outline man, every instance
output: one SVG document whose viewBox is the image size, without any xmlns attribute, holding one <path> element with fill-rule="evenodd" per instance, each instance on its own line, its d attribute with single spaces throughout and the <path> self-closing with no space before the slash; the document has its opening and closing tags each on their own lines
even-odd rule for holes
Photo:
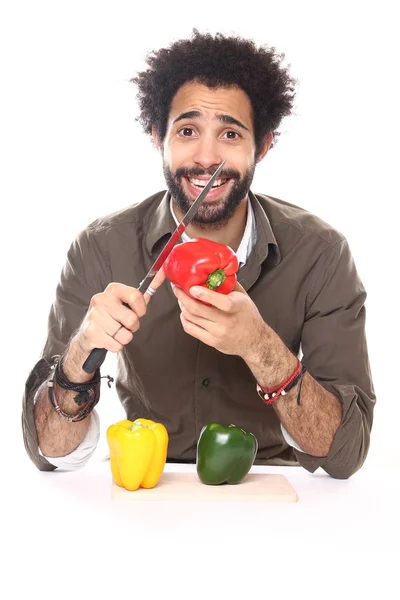
<svg viewBox="0 0 400 600">
<path fill-rule="evenodd" d="M 164 173 L 168 189 L 115 214 L 97 220 L 80 233 L 71 246 L 50 314 L 48 337 L 41 358 L 27 379 L 23 405 L 23 433 L 28 454 L 39 469 L 77 468 L 85 464 L 94 451 L 99 435 L 99 421 L 94 407 L 99 399 L 99 373 L 86 374 L 81 367 L 96 346 L 118 354 L 117 392 L 129 419 L 144 417 L 164 423 L 170 436 L 168 460 L 194 462 L 199 431 L 209 420 L 239 426 L 257 436 L 259 448 L 256 464 L 301 465 L 312 473 L 320 466 L 334 478 L 347 478 L 361 467 L 367 455 L 375 400 L 365 337 L 365 291 L 360 281 L 345 238 L 326 223 L 297 206 L 249 191 L 255 168 L 273 146 L 281 120 L 292 112 L 295 85 L 274 49 L 257 48 L 252 42 L 234 37 L 203 35 L 195 31 L 190 39 L 180 41 L 147 57 L 149 68 L 136 76 L 141 123 L 163 158 Z M 224 159 L 227 163 L 181 241 L 202 236 L 229 246 L 237 253 L 240 267 L 236 289 L 227 296 L 210 290 L 193 288 L 189 295 L 165 282 L 162 270 L 152 284 L 155 296 L 135 289 L 202 188 Z"/>
</svg>

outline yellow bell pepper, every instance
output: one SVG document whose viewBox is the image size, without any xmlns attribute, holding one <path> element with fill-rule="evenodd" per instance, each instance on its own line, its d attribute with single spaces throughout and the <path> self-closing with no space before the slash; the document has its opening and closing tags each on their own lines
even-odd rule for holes
<svg viewBox="0 0 400 600">
<path fill-rule="evenodd" d="M 149 489 L 155 487 L 161 476 L 166 462 L 169 437 L 164 425 L 148 419 L 136 419 L 135 421 L 123 420 L 109 426 L 106 433 L 107 440 L 110 451 L 110 462 L 113 479 L 118 486 L 134 491 L 141 487 Z"/>
</svg>

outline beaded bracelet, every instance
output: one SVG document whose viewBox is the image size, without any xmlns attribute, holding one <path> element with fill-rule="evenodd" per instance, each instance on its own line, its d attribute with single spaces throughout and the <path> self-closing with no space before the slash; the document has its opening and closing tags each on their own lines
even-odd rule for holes
<svg viewBox="0 0 400 600">
<path fill-rule="evenodd" d="M 297 399 L 297 404 L 300 405 L 300 397 L 302 382 L 306 369 L 299 360 L 296 368 L 290 377 L 284 382 L 271 388 L 262 387 L 257 382 L 257 392 L 265 404 L 272 404 L 280 395 L 284 396 L 288 392 L 298 383 L 300 383 Z"/>
</svg>

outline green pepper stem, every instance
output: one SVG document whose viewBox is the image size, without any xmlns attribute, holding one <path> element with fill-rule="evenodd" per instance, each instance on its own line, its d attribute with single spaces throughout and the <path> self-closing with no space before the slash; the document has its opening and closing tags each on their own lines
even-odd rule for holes
<svg viewBox="0 0 400 600">
<path fill-rule="evenodd" d="M 219 287 L 226 280 L 226 276 L 224 270 L 222 269 L 217 269 L 217 270 L 211 273 L 208 277 L 206 281 L 206 284 L 209 289 L 213 290 Z"/>
</svg>

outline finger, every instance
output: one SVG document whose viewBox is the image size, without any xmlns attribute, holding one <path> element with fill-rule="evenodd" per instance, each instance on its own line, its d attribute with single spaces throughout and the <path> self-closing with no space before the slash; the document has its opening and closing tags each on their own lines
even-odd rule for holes
<svg viewBox="0 0 400 600">
<path fill-rule="evenodd" d="M 212 336 L 216 337 L 220 334 L 221 330 L 221 323 L 214 321 L 208 319 L 201 316 L 196 315 L 190 312 L 184 307 L 181 310 L 181 314 L 184 318 L 186 322 L 190 323 L 207 332 Z"/>
<path fill-rule="evenodd" d="M 225 312 L 234 312 L 234 303 L 232 299 L 229 295 L 222 294 L 208 289 L 205 287 L 198 286 L 194 286 L 190 288 L 190 294 L 195 298 L 203 302 L 205 302 Z"/>
<path fill-rule="evenodd" d="M 89 320 L 85 323 L 83 323 L 81 328 L 82 334 L 86 340 L 91 350 L 95 348 L 103 348 L 111 352 L 118 352 L 123 349 L 123 345 L 105 332 L 104 330 L 99 324 L 92 320 Z"/>
<path fill-rule="evenodd" d="M 161 267 L 154 277 L 149 287 L 144 293 L 144 298 L 146 305 L 148 304 L 151 298 L 157 290 L 162 284 L 166 278 L 166 276 L 163 267 Z"/>
<path fill-rule="evenodd" d="M 95 331 L 97 327 L 96 335 L 102 334 L 101 335 L 105 334 L 120 344 L 125 345 L 131 341 L 133 336 L 132 331 L 123 326 L 120 322 L 112 317 L 107 310 L 102 307 L 98 307 L 97 309 L 89 312 L 89 320 L 93 325 Z M 131 315 L 136 317 L 137 329 L 138 327 L 138 319 L 130 309 L 124 308 L 121 304 L 121 308 Z"/>
<path fill-rule="evenodd" d="M 147 312 L 147 306 L 142 293 L 135 288 L 119 283 L 115 283 L 113 282 L 108 285 L 104 293 L 109 296 L 116 298 L 121 303 L 126 303 L 134 312 L 138 317 L 142 317 Z"/>
<path fill-rule="evenodd" d="M 109 298 L 104 300 L 104 305 L 100 306 L 98 310 L 103 310 L 107 311 L 110 316 L 118 323 L 133 333 L 139 329 L 140 323 L 138 315 L 131 309 L 129 307 L 119 303 L 117 299 L 109 297 Z"/>
<path fill-rule="evenodd" d="M 207 330 L 202 328 L 190 321 L 181 313 L 180 318 L 184 331 L 188 334 L 206 344 L 210 346 L 214 347 L 215 341 L 213 337 Z"/>
<path fill-rule="evenodd" d="M 203 303 L 186 294 L 182 289 L 177 286 L 173 290 L 174 295 L 177 297 L 180 308 L 187 310 L 190 314 L 199 316 L 205 318 L 203 319 L 215 320 L 215 308 L 212 306 L 207 306 Z"/>
</svg>

